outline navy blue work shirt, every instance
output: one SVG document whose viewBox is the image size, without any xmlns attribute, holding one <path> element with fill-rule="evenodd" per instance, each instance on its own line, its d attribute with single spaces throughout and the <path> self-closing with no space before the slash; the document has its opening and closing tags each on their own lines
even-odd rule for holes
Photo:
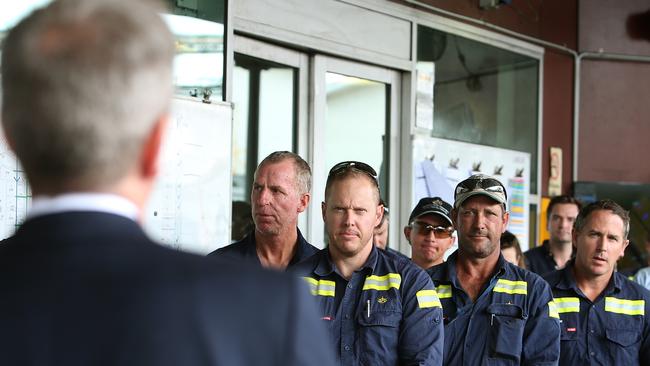
<svg viewBox="0 0 650 366">
<path fill-rule="evenodd" d="M 443 307 L 445 331 L 444 365 L 555 365 L 559 359 L 560 347 L 559 337 L 560 333 L 559 319 L 554 307 L 551 291 L 547 283 L 538 275 L 509 263 L 500 255 L 494 273 L 474 303 L 462 288 L 456 274 L 457 250 L 445 262 L 426 270 L 431 276 Z"/>
<path fill-rule="evenodd" d="M 570 261 L 566 268 L 551 273 L 545 276 L 553 291 L 554 299 L 561 321 L 561 352 L 560 365 L 650 365 L 650 323 L 648 317 L 650 313 L 650 291 L 627 279 L 616 271 L 605 289 L 592 303 L 578 287 L 573 272 L 574 264 Z"/>
<path fill-rule="evenodd" d="M 524 253 L 524 258 L 526 262 L 527 269 L 541 276 L 542 276 L 557 269 L 557 265 L 550 250 L 550 245 L 547 239 L 541 245 L 530 249 Z"/>
<path fill-rule="evenodd" d="M 227 246 L 218 249 L 208 254 L 208 256 L 217 256 L 227 260 L 247 261 L 262 267 L 261 263 L 257 254 L 256 248 L 255 229 L 248 234 L 248 235 L 241 240 Z M 298 228 L 296 228 L 297 232 L 297 240 L 295 253 L 288 265 L 288 268 L 311 256 L 320 250 L 307 242 Z"/>
<path fill-rule="evenodd" d="M 348 282 L 338 272 L 331 259 L 327 248 L 291 269 L 297 273 L 304 276 L 316 298 L 322 318 L 328 328 L 340 365 L 442 365 L 443 337 L 442 310 L 431 281 L 425 272 L 405 259 L 373 246 L 365 265 L 354 273 Z"/>
</svg>

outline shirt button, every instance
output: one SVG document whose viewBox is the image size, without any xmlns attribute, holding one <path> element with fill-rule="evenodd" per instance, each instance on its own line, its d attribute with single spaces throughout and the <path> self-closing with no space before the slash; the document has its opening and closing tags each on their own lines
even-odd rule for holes
<svg viewBox="0 0 650 366">
<path fill-rule="evenodd" d="M 351 289 L 353 287 L 352 284 L 348 284 L 347 287 L 347 288 Z"/>
<path fill-rule="evenodd" d="M 595 330 L 591 329 L 590 332 L 590 333 L 594 334 L 592 333 L 595 333 Z"/>
<path fill-rule="evenodd" d="M 596 355 L 595 354 L 595 352 L 591 351 L 590 354 L 592 356 Z"/>
<path fill-rule="evenodd" d="M 345 314 L 344 318 L 345 316 L 345 319 L 349 319 L 350 318 L 349 314 Z"/>
<path fill-rule="evenodd" d="M 349 345 L 345 345 L 344 348 L 345 351 L 349 351 L 350 350 L 350 346 Z"/>
</svg>

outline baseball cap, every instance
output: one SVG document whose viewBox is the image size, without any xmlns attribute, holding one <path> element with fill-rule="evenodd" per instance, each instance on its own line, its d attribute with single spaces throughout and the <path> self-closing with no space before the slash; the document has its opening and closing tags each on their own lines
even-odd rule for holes
<svg viewBox="0 0 650 366">
<path fill-rule="evenodd" d="M 467 199 L 473 196 L 480 195 L 485 195 L 500 203 L 505 205 L 507 202 L 507 196 L 506 189 L 500 181 L 493 177 L 482 174 L 477 174 L 471 176 L 465 180 L 460 182 L 456 187 L 454 195 L 454 207 L 457 208 Z"/>
<path fill-rule="evenodd" d="M 451 226 L 453 223 L 450 217 L 452 206 L 448 203 L 443 200 L 439 197 L 426 197 L 421 199 L 415 207 L 410 215 L 409 219 L 409 223 L 411 223 L 416 219 L 421 216 L 428 214 L 436 214 L 441 216 L 447 220 Z"/>
</svg>

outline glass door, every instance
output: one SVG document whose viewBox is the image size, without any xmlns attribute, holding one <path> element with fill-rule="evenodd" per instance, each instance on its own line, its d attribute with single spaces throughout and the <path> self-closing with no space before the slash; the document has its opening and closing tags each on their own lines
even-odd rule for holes
<svg viewBox="0 0 650 366">
<path fill-rule="evenodd" d="M 382 197 L 389 207 L 393 199 L 399 205 L 397 172 L 399 139 L 399 98 L 400 92 L 399 73 L 394 70 L 318 55 L 313 57 L 312 70 L 312 86 L 313 94 L 311 151 L 314 180 L 312 207 L 319 207 L 324 198 L 325 183 L 329 169 L 335 164 L 341 161 L 352 160 L 362 161 L 372 166 L 378 173 Z M 310 215 L 309 236 L 313 244 L 322 247 L 325 243 L 324 228 L 320 211 L 318 215 Z M 389 233 L 389 247 L 398 248 L 399 236 L 398 220 L 392 220 Z"/>
</svg>

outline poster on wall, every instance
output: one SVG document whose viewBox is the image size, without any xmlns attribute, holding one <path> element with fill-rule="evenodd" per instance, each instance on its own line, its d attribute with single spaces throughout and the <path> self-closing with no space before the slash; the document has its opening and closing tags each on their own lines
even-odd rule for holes
<svg viewBox="0 0 650 366">
<path fill-rule="evenodd" d="M 494 177 L 503 183 L 507 191 L 510 216 L 508 230 L 517 236 L 523 251 L 528 250 L 529 230 L 529 203 L 531 158 L 529 153 L 437 138 L 429 137 L 415 137 L 413 143 L 413 206 L 420 198 L 438 196 L 453 204 L 454 189 L 459 182 L 473 174 L 486 174 Z"/>
</svg>

